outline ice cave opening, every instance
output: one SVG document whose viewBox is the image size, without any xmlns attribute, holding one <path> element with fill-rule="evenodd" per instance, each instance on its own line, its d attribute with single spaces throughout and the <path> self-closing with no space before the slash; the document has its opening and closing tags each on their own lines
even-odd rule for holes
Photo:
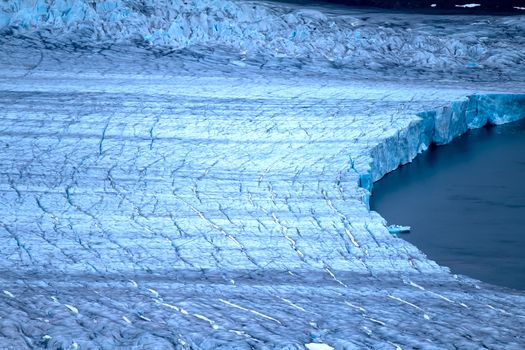
<svg viewBox="0 0 525 350">
<path fill-rule="evenodd" d="M 525 120 L 472 130 L 443 146 L 432 146 L 409 163 L 390 173 L 374 184 L 374 190 L 370 201 L 371 209 L 377 211 L 391 223 L 411 225 L 411 234 L 399 236 L 415 245 L 441 265 L 448 266 L 455 273 L 467 275 L 493 284 L 525 290 L 525 261 L 522 256 L 525 246 L 525 188 L 523 181 L 525 170 Z"/>
</svg>

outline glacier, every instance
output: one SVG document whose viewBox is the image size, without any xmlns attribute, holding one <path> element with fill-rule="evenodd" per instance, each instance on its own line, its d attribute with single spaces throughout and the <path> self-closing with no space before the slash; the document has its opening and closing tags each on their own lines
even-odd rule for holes
<svg viewBox="0 0 525 350">
<path fill-rule="evenodd" d="M 0 255 L 0 347 L 8 349 L 228 349 L 493 348 L 520 349 L 524 347 L 525 294 L 454 274 L 427 258 L 418 248 L 388 233 L 385 220 L 368 205 L 374 182 L 427 149 L 432 143 L 444 144 L 473 128 L 525 118 L 524 16 L 471 17 L 415 15 L 320 8 L 266 2 L 230 1 L 59 1 L 25 0 L 0 3 Z"/>
</svg>

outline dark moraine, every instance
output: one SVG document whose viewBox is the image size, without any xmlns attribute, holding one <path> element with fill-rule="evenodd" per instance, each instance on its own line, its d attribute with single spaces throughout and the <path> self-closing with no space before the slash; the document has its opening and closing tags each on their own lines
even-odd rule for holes
<svg viewBox="0 0 525 350">
<path fill-rule="evenodd" d="M 525 121 L 521 120 L 510 124 L 473 130 L 444 146 L 433 147 L 419 156 L 410 164 L 401 167 L 374 184 L 370 208 L 380 213 L 391 224 L 412 225 L 412 233 L 401 236 L 415 245 L 440 264 L 451 268 L 452 272 L 467 275 L 492 284 L 525 290 Z"/>
</svg>

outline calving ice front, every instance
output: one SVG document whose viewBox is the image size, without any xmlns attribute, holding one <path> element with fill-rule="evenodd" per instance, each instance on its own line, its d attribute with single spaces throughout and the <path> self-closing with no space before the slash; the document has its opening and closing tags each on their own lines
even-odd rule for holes
<svg viewBox="0 0 525 350">
<path fill-rule="evenodd" d="M 0 72 L 0 262 L 3 304 L 0 308 L 0 348 L 262 349 L 443 348 L 521 348 L 525 343 L 519 321 L 525 316 L 525 296 L 448 272 L 412 245 L 390 234 L 383 217 L 367 208 L 373 182 L 424 151 L 432 143 L 446 143 L 469 129 L 524 117 L 523 17 L 458 16 L 392 13 L 357 9 L 239 1 L 53 1 L 21 1 L 1 3 Z"/>
</svg>

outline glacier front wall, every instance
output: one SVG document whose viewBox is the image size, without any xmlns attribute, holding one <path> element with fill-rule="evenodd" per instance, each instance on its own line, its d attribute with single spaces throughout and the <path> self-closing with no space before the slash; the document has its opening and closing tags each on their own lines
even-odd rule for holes
<svg viewBox="0 0 525 350">
<path fill-rule="evenodd" d="M 372 191 L 373 182 L 377 181 L 389 172 L 394 170 L 399 166 L 410 162 L 420 153 L 426 150 L 431 144 L 444 145 L 471 129 L 481 128 L 487 125 L 498 125 L 515 121 L 525 118 L 525 94 L 476 94 L 468 96 L 461 100 L 452 102 L 450 105 L 419 113 L 420 120 L 410 122 L 407 128 L 399 130 L 397 134 L 386 139 L 371 149 L 371 158 L 370 169 L 360 176 L 360 186 L 368 191 L 364 198 L 364 202 L 369 206 L 369 197 Z"/>
</svg>

